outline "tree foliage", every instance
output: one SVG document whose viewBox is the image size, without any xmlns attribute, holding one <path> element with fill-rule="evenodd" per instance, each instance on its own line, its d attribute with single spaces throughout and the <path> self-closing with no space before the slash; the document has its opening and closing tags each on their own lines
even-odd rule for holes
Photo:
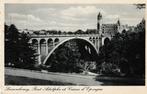
<svg viewBox="0 0 147 94">
<path fill-rule="evenodd" d="M 140 4 L 133 4 L 135 5 L 137 9 L 144 9 L 146 6 L 146 4 L 144 3 Z"/>
<path fill-rule="evenodd" d="M 77 69 L 77 65 L 79 61 L 80 56 L 81 54 L 79 52 L 78 47 L 74 41 L 70 42 L 67 42 L 59 47 L 54 53 L 54 54 L 51 55 L 50 62 L 49 62 L 51 66 L 51 71 L 66 72 L 74 72 L 78 71 Z"/>
<path fill-rule="evenodd" d="M 11 24 L 13 25 L 9 26 L 5 25 L 5 66 L 10 66 L 22 68 L 33 68 L 33 67 L 35 63 L 35 54 L 34 56 L 35 50 L 32 49 L 30 43 L 29 44 L 30 37 L 29 39 L 28 35 L 23 32 L 24 33 L 19 33 L 17 27 L 16 29 L 15 25 Z"/>
<path fill-rule="evenodd" d="M 116 72 L 117 69 L 120 72 L 125 74 L 126 76 L 131 74 L 132 75 L 137 75 L 144 76 L 145 74 L 145 22 L 143 19 L 142 22 L 137 25 L 136 30 L 137 31 L 131 32 L 127 32 L 125 31 L 121 33 L 117 33 L 111 40 L 112 41 L 105 40 L 108 42 L 105 42 L 104 46 L 101 47 L 100 50 L 99 58 L 102 65 L 101 66 L 102 71 L 103 73 L 107 73 L 112 74 Z"/>
<path fill-rule="evenodd" d="M 91 71 L 91 69 L 93 69 L 94 64 L 93 60 L 94 61 L 90 56 L 90 54 L 85 51 L 83 47 L 85 46 L 83 45 L 85 45 L 83 41 L 74 40 L 70 40 L 70 41 L 64 43 L 58 47 L 48 60 L 46 65 L 50 65 L 51 66 L 49 70 L 49 71 L 64 72 L 77 72 L 77 73 L 85 71 Z"/>
</svg>

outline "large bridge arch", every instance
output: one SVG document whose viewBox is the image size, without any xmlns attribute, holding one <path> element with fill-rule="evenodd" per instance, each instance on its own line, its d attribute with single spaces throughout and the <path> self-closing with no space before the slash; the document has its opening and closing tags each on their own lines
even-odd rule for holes
<svg viewBox="0 0 147 94">
<path fill-rule="evenodd" d="M 98 54 L 98 50 L 92 42 L 88 39 L 83 38 L 79 37 L 78 38 L 76 37 L 71 37 L 73 38 L 69 38 L 67 39 L 62 41 L 53 48 L 46 57 L 44 61 L 43 60 L 43 64 L 45 64 L 53 52 L 61 45 L 66 42 L 72 40 L 76 40 L 74 39 L 78 40 L 82 40 L 86 42 L 91 45 L 91 48 L 92 46 L 95 51 L 97 55 Z"/>
<path fill-rule="evenodd" d="M 111 37 L 107 36 L 108 37 L 102 37 L 102 45 L 104 45 L 104 41 L 107 39 L 111 40 Z"/>
</svg>

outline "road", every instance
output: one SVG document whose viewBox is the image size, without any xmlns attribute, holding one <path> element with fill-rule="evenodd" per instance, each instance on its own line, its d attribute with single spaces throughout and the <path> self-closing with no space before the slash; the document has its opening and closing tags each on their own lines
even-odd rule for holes
<svg viewBox="0 0 147 94">
<path fill-rule="evenodd" d="M 21 69 L 7 68 L 5 68 L 5 75 L 18 76 L 22 77 L 26 77 L 31 78 L 44 80 L 57 81 L 61 82 L 72 83 L 76 85 L 80 85 L 91 86 L 98 86 L 104 83 L 97 81 L 95 81 L 95 76 L 90 76 L 78 74 L 61 73 L 56 73 L 52 72 L 46 73 L 38 71 L 34 71 Z"/>
</svg>

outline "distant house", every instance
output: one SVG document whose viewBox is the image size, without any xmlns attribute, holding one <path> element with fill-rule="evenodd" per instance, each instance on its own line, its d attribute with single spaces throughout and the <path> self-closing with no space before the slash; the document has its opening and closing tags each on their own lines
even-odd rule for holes
<svg viewBox="0 0 147 94">
<path fill-rule="evenodd" d="M 33 34 L 34 31 L 33 30 L 23 29 L 21 29 L 17 30 L 21 33 L 24 32 L 24 33 Z"/>
</svg>

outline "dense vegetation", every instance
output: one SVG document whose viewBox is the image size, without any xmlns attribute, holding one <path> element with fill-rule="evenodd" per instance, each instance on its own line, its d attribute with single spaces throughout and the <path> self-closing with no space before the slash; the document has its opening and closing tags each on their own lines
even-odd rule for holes
<svg viewBox="0 0 147 94">
<path fill-rule="evenodd" d="M 9 66 L 14 67 L 23 68 L 32 69 L 34 67 L 36 60 L 35 58 L 37 57 L 34 55 L 35 52 L 36 51 L 31 48 L 31 44 L 29 42 L 30 39 L 27 34 L 23 32 L 21 33 L 19 33 L 17 27 L 16 29 L 15 25 L 11 24 L 13 25 L 9 26 L 5 25 L 5 66 Z"/>
<path fill-rule="evenodd" d="M 93 53 L 89 53 L 89 51 L 84 48 L 84 43 L 85 45 L 84 41 L 75 40 L 71 40 L 59 46 L 51 56 L 48 60 L 46 64 L 46 65 L 50 65 L 50 67 L 49 71 L 62 72 L 77 72 L 77 73 L 85 71 L 90 71 L 94 70 L 94 64 L 96 61 L 96 53 L 92 52 Z"/>
<path fill-rule="evenodd" d="M 144 77 L 145 73 L 145 20 L 143 19 L 141 23 L 138 24 L 134 31 L 134 32 L 125 31 L 125 30 L 121 33 L 117 33 L 111 40 L 107 39 L 105 39 L 104 46 L 103 45 L 100 49 L 99 58 L 98 56 L 100 65 L 97 67 L 100 68 L 100 72 L 104 74 L 111 74 L 120 75 L 120 73 L 124 76 L 140 76 Z"/>
</svg>

